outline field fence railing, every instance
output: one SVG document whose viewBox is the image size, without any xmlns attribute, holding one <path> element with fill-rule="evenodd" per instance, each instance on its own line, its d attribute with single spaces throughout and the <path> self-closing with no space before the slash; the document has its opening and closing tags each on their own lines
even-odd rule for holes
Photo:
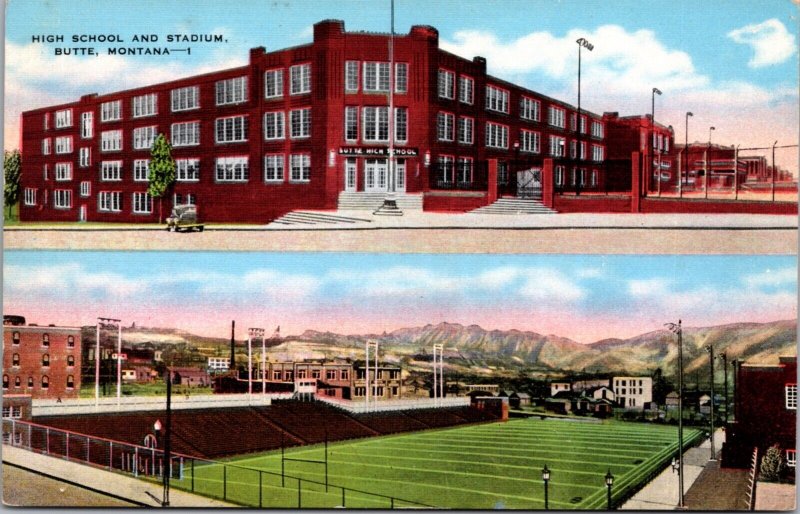
<svg viewBox="0 0 800 514">
<path fill-rule="evenodd" d="M 322 395 L 316 395 L 316 399 L 333 406 L 358 414 L 376 412 L 385 412 L 406 410 L 429 409 L 447 407 L 460 407 L 470 405 L 471 401 L 470 397 L 451 397 L 449 398 L 427 399 L 384 400 L 372 402 L 368 404 L 363 401 L 357 401 L 343 400 Z"/>
<path fill-rule="evenodd" d="M 432 505 L 400 498 L 288 474 L 172 452 L 167 465 L 162 449 L 78 433 L 22 420 L 2 418 L 3 444 L 8 444 L 18 448 L 160 483 L 167 472 L 171 487 L 237 504 L 254 507 L 303 508 L 323 508 L 346 507 L 390 509 L 399 508 L 437 508 Z"/>
</svg>

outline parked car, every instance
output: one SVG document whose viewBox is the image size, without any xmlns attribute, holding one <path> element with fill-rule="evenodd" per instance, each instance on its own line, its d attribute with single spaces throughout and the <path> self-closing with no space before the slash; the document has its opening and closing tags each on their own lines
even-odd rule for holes
<svg viewBox="0 0 800 514">
<path fill-rule="evenodd" d="M 171 215 L 167 219 L 167 230 L 171 232 L 190 231 L 196 230 L 202 232 L 204 228 L 203 224 L 199 222 L 195 205 L 178 205 L 173 207 Z"/>
</svg>

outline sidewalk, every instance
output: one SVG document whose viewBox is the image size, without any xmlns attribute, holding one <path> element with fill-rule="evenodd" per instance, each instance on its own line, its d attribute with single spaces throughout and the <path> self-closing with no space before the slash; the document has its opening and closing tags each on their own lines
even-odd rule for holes
<svg viewBox="0 0 800 514">
<path fill-rule="evenodd" d="M 80 485 L 86 488 L 154 507 L 160 506 L 147 492 L 158 498 L 162 498 L 162 488 L 160 484 L 152 483 L 119 473 L 115 473 L 98 468 L 32 452 L 4 444 L 2 448 L 2 461 L 30 469 L 51 477 Z M 216 508 L 225 507 L 236 507 L 237 505 L 200 496 L 171 488 L 170 493 L 170 507 Z"/>
<path fill-rule="evenodd" d="M 679 484 L 678 474 L 669 467 L 659 475 L 619 508 L 619 510 L 675 510 L 678 504 Z M 683 456 L 684 464 L 684 504 L 688 506 L 688 500 L 695 484 L 700 484 L 699 478 L 708 467 L 708 463 L 718 466 L 718 461 L 709 461 L 710 453 L 710 440 L 705 440 L 699 447 L 691 448 L 686 451 Z M 715 433 L 715 449 L 718 455 L 724 440 L 724 433 L 718 429 Z M 711 508 L 699 504 L 689 507 L 691 510 L 714 510 Z M 698 491 L 697 497 L 714 495 L 712 494 Z M 726 510 L 732 510 L 729 506 Z"/>
</svg>

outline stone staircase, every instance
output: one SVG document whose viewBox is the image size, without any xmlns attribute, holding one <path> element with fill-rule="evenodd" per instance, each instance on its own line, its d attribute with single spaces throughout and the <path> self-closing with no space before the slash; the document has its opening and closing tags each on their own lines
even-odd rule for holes
<svg viewBox="0 0 800 514">
<path fill-rule="evenodd" d="M 383 205 L 386 193 L 379 192 L 375 193 L 369 192 L 348 192 L 344 191 L 340 193 L 338 201 L 338 211 L 344 211 L 363 210 L 373 212 Z M 396 202 L 399 209 L 403 211 L 422 211 L 423 205 L 423 198 L 421 194 L 417 194 L 395 193 Z"/>
<path fill-rule="evenodd" d="M 517 215 L 526 214 L 554 214 L 558 212 L 545 206 L 540 201 L 523 198 L 501 198 L 489 205 L 481 207 L 468 213 L 481 214 Z"/>
<path fill-rule="evenodd" d="M 331 213 L 327 213 L 315 211 L 293 211 L 272 221 L 271 224 L 285 226 L 289 225 L 294 226 L 335 225 L 355 225 L 367 223 L 371 223 L 372 220 L 352 217 L 341 216 Z"/>
</svg>

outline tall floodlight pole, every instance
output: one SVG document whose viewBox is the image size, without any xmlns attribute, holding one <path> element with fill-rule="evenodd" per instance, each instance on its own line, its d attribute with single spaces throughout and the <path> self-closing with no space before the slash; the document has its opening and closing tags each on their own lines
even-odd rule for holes
<svg viewBox="0 0 800 514">
<path fill-rule="evenodd" d="M 723 361 L 724 375 L 724 393 L 725 401 L 724 422 L 727 429 L 728 417 L 729 402 L 728 393 L 728 366 L 727 355 L 724 351 L 719 353 L 719 358 Z"/>
<path fill-rule="evenodd" d="M 112 318 L 102 317 L 97 318 L 96 338 L 95 361 L 95 406 L 99 407 L 99 393 L 100 371 L 101 347 L 100 343 L 101 333 L 101 328 L 108 326 L 112 326 L 117 325 L 118 329 L 117 372 L 117 404 L 120 405 L 121 391 L 121 320 Z"/>
<path fill-rule="evenodd" d="M 689 173 L 689 158 L 688 135 L 688 121 L 689 117 L 693 117 L 693 113 L 687 111 L 685 119 L 685 146 L 684 148 L 686 167 L 684 171 L 688 181 Z M 683 197 L 682 196 L 683 171 L 679 179 L 679 197 Z"/>
<path fill-rule="evenodd" d="M 99 388 L 100 366 L 100 332 L 101 328 L 102 318 L 97 318 L 96 333 L 96 346 L 94 358 L 95 358 L 95 407 L 97 408 L 99 405 Z"/>
<path fill-rule="evenodd" d="M 683 412 L 682 408 L 683 404 L 683 361 L 682 338 L 682 329 L 681 320 L 676 324 L 672 323 L 668 323 L 667 328 L 678 336 L 678 361 L 679 371 L 678 375 L 679 381 L 678 401 L 679 419 L 678 436 L 679 440 L 678 451 L 679 496 L 678 504 L 678 508 L 682 509 L 685 507 L 684 502 L 683 442 Z"/>
<path fill-rule="evenodd" d="M 655 87 L 653 87 L 651 97 L 651 130 L 652 134 L 651 137 L 653 142 L 652 145 L 653 149 L 658 147 L 655 143 L 656 139 L 655 126 L 655 119 L 654 115 L 655 111 L 655 95 L 662 95 L 662 91 Z M 653 168 L 654 168 L 653 159 L 654 156 L 649 156 L 650 164 L 649 168 L 650 170 L 651 180 L 652 180 L 654 175 Z M 660 176 L 661 172 L 660 167 L 660 161 L 659 166 L 657 180 L 656 178 L 660 193 Z"/>
<path fill-rule="evenodd" d="M 738 200 L 738 196 L 739 184 L 738 180 L 739 178 L 738 169 L 738 165 L 739 159 L 738 159 L 740 144 L 735 147 L 734 162 L 734 191 L 735 195 L 733 199 Z"/>
<path fill-rule="evenodd" d="M 265 389 L 264 364 L 265 366 L 265 328 L 248 328 L 248 367 L 249 371 L 248 378 L 249 385 L 248 386 L 248 394 L 252 395 L 252 340 L 255 339 L 261 338 L 262 346 L 261 358 L 262 362 L 261 373 L 262 371 L 262 394 Z"/>
<path fill-rule="evenodd" d="M 710 461 L 716 460 L 716 456 L 714 440 L 714 355 L 713 346 L 709 344 L 705 348 L 709 354 L 711 399 L 710 406 L 710 426 L 711 430 L 710 439 Z"/>
<path fill-rule="evenodd" d="M 121 321 L 117 319 L 117 333 L 118 337 L 117 346 L 117 403 L 118 410 L 121 403 L 121 387 L 122 379 L 121 381 L 122 361 L 122 348 L 121 325 Z"/>
<path fill-rule="evenodd" d="M 711 140 L 712 132 L 716 129 L 712 125 L 709 129 L 708 147 L 707 147 L 704 160 L 705 171 L 704 186 L 704 197 L 708 199 L 708 190 L 710 175 L 709 157 L 711 150 L 712 145 Z"/>
<path fill-rule="evenodd" d="M 443 362 L 443 344 L 433 344 L 433 361 L 434 383 L 434 394 L 433 396 L 436 404 L 439 404 L 444 395 Z"/>
<path fill-rule="evenodd" d="M 369 381 L 369 357 L 370 341 L 366 341 L 365 346 L 365 401 L 366 409 L 369 410 L 369 400 L 370 394 L 369 390 L 370 386 Z"/>
<path fill-rule="evenodd" d="M 370 398 L 370 390 L 373 386 L 370 380 L 370 349 L 373 349 L 374 353 L 374 386 L 377 386 L 377 378 L 378 352 L 379 346 L 377 341 L 367 341 L 365 344 L 365 363 L 366 367 L 365 374 L 365 401 L 367 410 L 369 410 Z M 372 393 L 374 403 L 376 395 L 374 390 Z"/>
<path fill-rule="evenodd" d="M 576 130 L 578 143 L 577 156 L 579 161 L 583 160 L 581 154 L 583 139 L 582 141 L 581 120 L 582 122 L 581 113 L 581 51 L 583 47 L 592 52 L 594 46 L 589 41 L 582 37 L 576 40 L 578 46 L 578 94 L 577 101 Z M 578 172 L 579 175 L 576 179 L 576 187 L 580 187 L 578 185 L 583 177 L 579 167 Z"/>
<path fill-rule="evenodd" d="M 775 152 L 775 148 L 777 144 L 778 140 L 776 140 L 772 146 L 772 162 L 771 185 L 771 198 L 774 203 L 775 197 L 775 181 L 776 175 Z"/>
</svg>

